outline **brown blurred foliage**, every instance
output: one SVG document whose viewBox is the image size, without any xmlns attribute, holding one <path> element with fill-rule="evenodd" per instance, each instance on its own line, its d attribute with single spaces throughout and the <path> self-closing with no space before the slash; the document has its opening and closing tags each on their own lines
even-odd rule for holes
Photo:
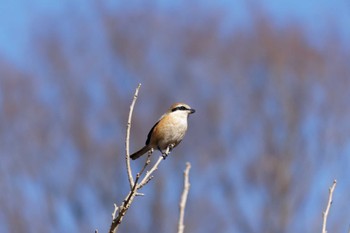
<svg viewBox="0 0 350 233">
<path fill-rule="evenodd" d="M 68 9 L 64 19 L 38 15 L 37 23 L 42 22 L 42 29 L 33 31 L 32 40 L 33 69 L 22 70 L 6 61 L 6 56 L 0 60 L 0 168 L 0 232 L 92 232 L 97 227 L 102 233 L 107 231 L 114 202 L 120 202 L 127 192 L 128 187 L 124 163 L 124 139 L 126 119 L 133 92 L 139 82 L 143 84 L 135 109 L 132 128 L 132 151 L 143 145 L 149 129 L 172 102 L 185 101 L 198 111 L 190 119 L 190 129 L 183 142 L 162 165 L 152 183 L 144 191 L 147 195 L 136 200 L 121 227 L 121 232 L 175 232 L 183 169 L 186 161 L 192 161 L 191 188 L 185 216 L 186 232 L 276 232 L 314 232 L 321 229 L 321 212 L 326 203 L 327 189 L 335 177 L 339 180 L 339 187 L 334 196 L 335 202 L 346 204 L 350 189 L 348 160 L 349 108 L 349 52 L 336 35 L 327 33 L 320 46 L 314 45 L 301 25 L 291 23 L 278 28 L 263 10 L 251 7 L 252 25 L 226 28 L 227 12 L 219 8 L 210 9 L 202 8 L 194 3 L 175 9 L 161 9 L 150 3 L 138 8 L 128 8 L 126 4 L 113 9 L 99 2 L 88 4 L 94 14 L 87 19 Z M 329 232 L 346 231 L 350 210 L 335 205 L 331 211 Z M 67 25 L 65 30 L 59 27 L 60 23 Z"/>
</svg>

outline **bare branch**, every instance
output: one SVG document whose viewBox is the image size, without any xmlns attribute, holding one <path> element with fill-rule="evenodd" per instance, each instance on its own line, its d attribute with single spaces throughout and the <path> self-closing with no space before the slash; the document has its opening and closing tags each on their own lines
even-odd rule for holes
<svg viewBox="0 0 350 233">
<path fill-rule="evenodd" d="M 118 207 L 114 202 L 114 210 L 112 214 L 112 219 L 113 221 L 116 217 L 117 211 L 118 211 Z"/>
<path fill-rule="evenodd" d="M 137 183 L 140 177 L 140 173 L 138 173 L 135 180 L 134 184 L 126 199 L 124 200 L 123 204 L 120 208 L 120 210 L 117 217 L 112 220 L 112 222 L 109 233 L 115 233 L 120 225 L 120 224 L 122 221 L 133 200 L 136 195 L 137 185 Z M 116 208 L 116 205 L 115 206 Z"/>
<path fill-rule="evenodd" d="M 150 158 L 153 153 L 154 149 L 153 151 L 153 147 L 147 154 L 147 158 L 145 163 L 143 167 L 139 173 L 137 173 L 141 175 L 139 176 L 141 176 L 143 172 L 144 172 L 146 168 L 150 163 L 151 162 Z"/>
<path fill-rule="evenodd" d="M 146 174 L 142 180 L 138 185 L 137 190 L 141 189 L 141 188 L 149 182 L 153 177 L 154 176 L 151 176 L 154 171 L 158 169 L 158 167 L 162 160 L 164 160 L 162 156 L 160 156 L 157 161 L 154 165 L 150 170 L 146 172 Z"/>
<path fill-rule="evenodd" d="M 139 90 L 141 86 L 141 84 L 139 84 L 135 91 L 135 92 L 132 103 L 131 102 L 129 113 L 127 125 L 126 136 L 126 143 L 125 141 L 126 149 L 126 163 L 128 178 L 131 190 L 134 185 L 134 182 L 132 174 L 132 172 L 130 164 L 130 160 L 129 143 L 130 136 L 131 120 L 133 111 L 138 95 Z"/>
<path fill-rule="evenodd" d="M 143 183 L 145 179 L 145 177 L 140 183 L 138 183 L 141 176 L 150 162 L 150 157 L 154 150 L 150 150 L 147 158 L 144 165 L 141 169 L 139 173 L 137 173 L 134 184 L 126 198 L 123 202 L 122 206 L 119 209 L 118 215 L 115 214 L 118 208 L 115 204 L 115 209 L 112 215 L 113 218 L 109 233 L 115 233 L 120 225 L 121 221 L 122 222 L 123 218 L 131 205 L 135 196 L 141 196 L 144 194 L 136 192 L 142 187 L 149 181 L 149 178 L 147 182 Z M 158 165 L 160 165 L 158 161 L 152 168 L 149 173 L 151 174 L 156 170 Z M 161 160 L 163 160 L 162 156 L 161 158 L 160 156 Z"/>
<path fill-rule="evenodd" d="M 333 193 L 336 186 L 337 182 L 338 181 L 334 180 L 332 185 L 329 189 L 329 195 L 328 202 L 326 208 L 326 209 L 323 213 L 323 220 L 322 229 L 322 233 L 327 233 L 326 227 L 328 214 L 329 214 L 330 208 L 332 204 L 333 200 L 332 199 Z"/>
<path fill-rule="evenodd" d="M 180 202 L 179 207 L 179 211 L 180 211 L 179 215 L 178 228 L 178 233 L 183 233 L 184 231 L 185 226 L 184 225 L 184 216 L 185 210 L 188 194 L 190 188 L 189 177 L 189 173 L 191 166 L 191 165 L 188 161 L 186 164 L 186 168 L 184 171 L 184 184 L 183 191 Z"/>
</svg>

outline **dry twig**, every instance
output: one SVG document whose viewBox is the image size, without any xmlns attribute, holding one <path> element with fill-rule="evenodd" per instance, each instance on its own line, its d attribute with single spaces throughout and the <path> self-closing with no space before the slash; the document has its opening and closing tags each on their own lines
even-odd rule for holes
<svg viewBox="0 0 350 233">
<path fill-rule="evenodd" d="M 328 214 L 329 214 L 330 208 L 332 204 L 333 200 L 332 199 L 333 193 L 336 186 L 337 182 L 338 181 L 334 180 L 332 185 L 329 189 L 329 193 L 328 202 L 326 208 L 326 209 L 323 213 L 323 220 L 322 229 L 322 233 L 327 233 L 326 227 Z"/>
<path fill-rule="evenodd" d="M 158 160 L 149 171 L 147 171 L 145 176 L 141 182 L 139 184 L 138 182 L 142 174 L 149 163 L 149 157 L 147 158 L 145 164 L 139 173 L 137 173 L 135 181 L 133 186 L 128 194 L 126 198 L 123 202 L 122 206 L 119 207 L 119 211 L 117 217 L 113 218 L 109 233 L 116 233 L 125 215 L 134 199 L 135 196 L 142 196 L 143 194 L 138 193 L 138 190 L 148 183 L 151 179 L 153 177 L 152 174 L 155 170 L 157 170 L 158 166 L 163 159 L 161 155 Z M 151 151 L 149 155 L 150 156 L 152 152 Z"/>
<path fill-rule="evenodd" d="M 163 158 L 164 157 L 160 156 L 157 161 L 154 165 L 150 170 L 146 172 L 146 174 L 140 183 L 138 184 L 137 189 L 138 190 L 140 189 L 145 185 L 153 178 L 152 173 L 156 170 L 157 170 L 160 163 L 162 162 Z"/>
<path fill-rule="evenodd" d="M 141 84 L 139 84 L 135 91 L 135 93 L 133 99 L 133 100 L 130 106 L 128 119 L 127 123 L 126 138 L 125 144 L 126 150 L 126 163 L 127 171 L 130 187 L 131 190 L 134 185 L 134 182 L 132 174 L 132 172 L 130 164 L 130 157 L 129 146 L 130 132 L 132 115 L 134 107 L 135 104 L 137 99 L 139 90 L 141 86 Z"/>
<path fill-rule="evenodd" d="M 179 207 L 179 211 L 180 211 L 179 215 L 178 228 L 178 233 L 183 233 L 184 231 L 185 226 L 184 225 L 184 216 L 187 199 L 190 186 L 189 179 L 189 173 L 191 166 L 191 165 L 188 161 L 186 164 L 186 168 L 184 171 L 184 184 L 183 191 L 180 202 Z"/>
</svg>

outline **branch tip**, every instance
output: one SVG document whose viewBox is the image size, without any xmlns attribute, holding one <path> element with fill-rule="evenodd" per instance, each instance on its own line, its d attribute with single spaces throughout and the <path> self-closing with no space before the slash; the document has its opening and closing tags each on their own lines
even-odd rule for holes
<svg viewBox="0 0 350 233">
<path fill-rule="evenodd" d="M 323 211 L 323 220 L 322 229 L 322 233 L 327 233 L 326 227 L 327 223 L 328 213 L 329 215 L 330 208 L 333 202 L 333 193 L 335 189 L 337 182 L 335 178 L 331 187 L 329 187 L 329 195 L 327 205 L 325 211 Z"/>
<path fill-rule="evenodd" d="M 191 165 L 188 161 L 186 164 L 186 167 L 183 174 L 184 175 L 184 179 L 183 192 L 181 196 L 180 202 L 179 205 L 179 214 L 178 229 L 178 233 L 183 233 L 184 231 L 185 226 L 184 223 L 184 216 L 186 204 L 190 186 L 189 179 L 189 173 L 191 166 Z"/>
</svg>

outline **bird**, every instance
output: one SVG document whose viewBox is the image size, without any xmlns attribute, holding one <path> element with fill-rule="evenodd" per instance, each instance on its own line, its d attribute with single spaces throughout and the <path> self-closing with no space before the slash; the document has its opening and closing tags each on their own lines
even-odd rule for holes
<svg viewBox="0 0 350 233">
<path fill-rule="evenodd" d="M 135 160 L 149 151 L 158 149 L 162 154 L 163 158 L 165 159 L 172 149 L 178 145 L 183 139 L 188 127 L 188 119 L 189 115 L 195 113 L 195 109 L 192 109 L 189 105 L 182 103 L 174 103 L 168 110 L 165 114 L 164 113 L 151 129 L 148 134 L 146 142 L 144 147 L 139 150 L 131 155 L 130 156 L 131 160 Z"/>
</svg>

